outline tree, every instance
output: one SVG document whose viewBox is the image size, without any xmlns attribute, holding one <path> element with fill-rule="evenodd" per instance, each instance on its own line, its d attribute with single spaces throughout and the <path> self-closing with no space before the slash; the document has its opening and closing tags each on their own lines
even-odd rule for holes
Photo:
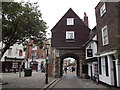
<svg viewBox="0 0 120 90">
<path fill-rule="evenodd" d="M 118 44 L 116 48 L 116 52 L 115 55 L 118 60 L 118 64 L 120 64 L 120 44 Z M 119 38 L 120 38 L 120 35 L 115 35 Z"/>
<path fill-rule="evenodd" d="M 45 31 L 47 28 L 46 24 L 42 19 L 42 15 L 40 11 L 39 9 L 38 11 L 39 5 L 38 7 L 37 3 L 33 3 L 25 2 L 27 3 L 22 2 L 18 3 L 19 2 L 2 2 L 2 41 L 5 45 L 4 49 L 3 47 L 2 56 L 6 51 L 6 50 L 10 48 L 10 46 L 11 46 L 17 42 L 18 41 L 24 42 L 26 39 L 27 38 L 31 38 L 29 37 L 34 36 L 39 41 L 41 45 L 39 46 L 43 46 L 42 45 L 43 40 L 46 38 L 46 31 Z"/>
</svg>

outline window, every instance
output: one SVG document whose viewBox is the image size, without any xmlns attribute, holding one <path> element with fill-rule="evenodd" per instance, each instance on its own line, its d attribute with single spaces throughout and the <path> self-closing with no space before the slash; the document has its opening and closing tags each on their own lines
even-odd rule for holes
<svg viewBox="0 0 120 90">
<path fill-rule="evenodd" d="M 74 25 L 74 18 L 67 18 L 67 25 Z"/>
<path fill-rule="evenodd" d="M 100 9 L 100 12 L 101 18 L 106 12 L 105 2 Z"/>
<path fill-rule="evenodd" d="M 104 75 L 109 76 L 108 63 L 108 57 L 106 56 L 102 57 L 101 58 L 101 65 L 102 75 Z"/>
<path fill-rule="evenodd" d="M 33 45 L 32 50 L 37 50 L 37 46 Z"/>
<path fill-rule="evenodd" d="M 101 65 L 102 75 L 106 75 L 106 69 L 105 58 L 103 56 L 101 59 Z"/>
<path fill-rule="evenodd" d="M 103 46 L 109 44 L 108 35 L 108 29 L 106 25 L 103 29 L 102 27 L 102 38 Z"/>
<path fill-rule="evenodd" d="M 19 50 L 19 56 L 22 56 L 23 54 L 22 50 Z"/>
<path fill-rule="evenodd" d="M 69 40 L 74 39 L 74 31 L 66 31 L 66 39 L 71 39 Z"/>
<path fill-rule="evenodd" d="M 18 63 L 13 62 L 12 64 L 12 68 L 18 68 Z"/>
</svg>

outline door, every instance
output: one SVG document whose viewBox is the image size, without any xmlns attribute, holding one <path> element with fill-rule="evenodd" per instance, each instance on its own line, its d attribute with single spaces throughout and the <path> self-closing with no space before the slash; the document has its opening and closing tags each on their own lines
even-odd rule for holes
<svg viewBox="0 0 120 90">
<path fill-rule="evenodd" d="M 117 87 L 117 82 L 116 69 L 116 63 L 117 62 L 113 61 L 113 69 L 114 81 L 114 86 Z"/>
<path fill-rule="evenodd" d="M 90 66 L 91 76 L 91 81 L 93 77 L 92 72 L 92 66 Z"/>
</svg>

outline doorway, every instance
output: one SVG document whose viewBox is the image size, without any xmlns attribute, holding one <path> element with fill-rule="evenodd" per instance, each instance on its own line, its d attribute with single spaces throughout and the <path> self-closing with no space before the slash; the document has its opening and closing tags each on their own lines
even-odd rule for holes
<svg viewBox="0 0 120 90">
<path fill-rule="evenodd" d="M 117 87 L 117 81 L 116 68 L 116 61 L 113 61 L 113 69 L 114 81 L 114 86 Z"/>
</svg>

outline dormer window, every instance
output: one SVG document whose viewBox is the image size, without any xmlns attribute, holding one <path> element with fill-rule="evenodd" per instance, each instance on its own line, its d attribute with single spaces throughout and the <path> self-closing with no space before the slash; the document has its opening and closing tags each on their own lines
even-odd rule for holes
<svg viewBox="0 0 120 90">
<path fill-rule="evenodd" d="M 67 18 L 67 25 L 74 25 L 74 18 Z"/>
<path fill-rule="evenodd" d="M 69 40 L 73 40 L 74 38 L 74 31 L 66 31 L 66 39 Z"/>
<path fill-rule="evenodd" d="M 105 2 L 100 9 L 100 13 L 101 17 L 106 13 L 106 9 Z"/>
</svg>

